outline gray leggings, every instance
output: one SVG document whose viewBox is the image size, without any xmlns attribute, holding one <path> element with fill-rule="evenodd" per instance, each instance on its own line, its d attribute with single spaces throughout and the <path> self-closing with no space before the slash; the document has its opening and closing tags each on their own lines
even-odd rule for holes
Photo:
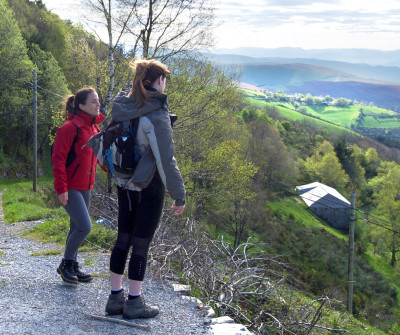
<svg viewBox="0 0 400 335">
<path fill-rule="evenodd" d="M 91 220 L 88 211 L 90 200 L 90 190 L 76 190 L 70 189 L 68 192 L 68 199 L 67 204 L 64 208 L 70 217 L 70 228 L 67 236 L 64 257 L 65 260 L 72 260 L 77 261 L 77 254 L 79 248 L 91 230 Z"/>
</svg>

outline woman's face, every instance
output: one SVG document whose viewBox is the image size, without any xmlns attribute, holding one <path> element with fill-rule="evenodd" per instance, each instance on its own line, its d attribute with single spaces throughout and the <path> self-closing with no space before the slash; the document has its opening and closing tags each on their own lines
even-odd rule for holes
<svg viewBox="0 0 400 335">
<path fill-rule="evenodd" d="M 79 108 L 86 113 L 92 116 L 96 116 L 99 115 L 100 111 L 100 104 L 99 100 L 98 95 L 96 92 L 93 92 L 89 94 L 85 104 L 79 104 Z"/>
<path fill-rule="evenodd" d="M 166 77 L 162 77 L 161 83 L 160 86 L 160 93 L 163 93 L 166 87 Z"/>
<path fill-rule="evenodd" d="M 153 86 L 158 92 L 163 93 L 166 87 L 166 77 L 161 76 L 154 82 Z"/>
</svg>

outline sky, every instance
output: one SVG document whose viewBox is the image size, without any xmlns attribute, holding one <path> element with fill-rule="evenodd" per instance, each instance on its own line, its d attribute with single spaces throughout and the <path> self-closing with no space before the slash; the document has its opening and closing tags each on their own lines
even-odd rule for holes
<svg viewBox="0 0 400 335">
<path fill-rule="evenodd" d="M 214 34 L 216 41 L 215 48 L 259 47 L 263 48 L 298 47 L 305 49 L 347 48 L 361 48 L 383 50 L 400 50 L 400 1 L 396 0 L 234 0 L 211 0 L 215 7 L 217 26 L 214 30 Z M 42 0 L 47 9 L 57 14 L 63 19 L 70 19 L 73 23 L 82 22 L 81 0 Z"/>
</svg>

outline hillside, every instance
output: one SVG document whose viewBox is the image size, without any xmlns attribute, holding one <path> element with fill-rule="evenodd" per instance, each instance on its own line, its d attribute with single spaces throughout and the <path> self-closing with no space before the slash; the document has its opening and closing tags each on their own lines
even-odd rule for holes
<svg viewBox="0 0 400 335">
<path fill-rule="evenodd" d="M 219 316 L 229 316 L 259 335 L 283 330 L 295 334 L 305 333 L 322 335 L 341 328 L 355 335 L 372 335 L 394 330 L 399 317 L 397 293 L 390 281 L 399 274 L 399 266 L 384 277 L 361 258 L 368 253 L 381 256 L 382 263 L 390 264 L 391 249 L 381 241 L 391 241 L 384 233 L 360 221 L 364 232 L 357 228 L 356 264 L 357 282 L 354 310 L 347 314 L 344 300 L 347 245 L 344 234 L 333 231 L 310 214 L 293 192 L 294 187 L 317 180 L 337 189 L 347 196 L 352 188 L 356 188 L 360 208 L 367 209 L 388 203 L 387 184 L 398 185 L 398 180 L 377 180 L 378 173 L 391 168 L 395 177 L 400 160 L 400 151 L 380 147 L 354 131 L 353 126 L 368 127 L 378 122 L 397 127 L 392 113 L 361 107 L 348 100 L 289 95 L 262 91 L 260 96 L 247 98 L 237 88 L 237 79 L 198 56 L 191 58 L 175 57 L 168 60 L 168 68 L 173 69 L 165 92 L 168 96 L 169 108 L 180 118 L 174 125 L 174 150 L 186 189 L 186 208 L 183 216 L 176 217 L 168 210 L 173 201 L 167 193 L 163 215 L 149 251 L 149 265 L 161 276 L 167 276 L 191 286 L 192 294 L 214 308 Z M 0 39 L 3 44 L 0 69 L 13 70 L 2 77 L 8 90 L 1 98 L 3 152 L 0 147 L 0 175 L 12 177 L 33 171 L 32 158 L 32 70 L 38 68 L 39 142 L 39 188 L 33 192 L 31 181 L 0 180 L 8 188 L 4 195 L 5 221 L 14 223 L 44 219 L 29 231 L 29 237 L 64 244 L 69 228 L 69 217 L 61 206 L 54 190 L 48 143 L 49 129 L 61 125 L 57 98 L 84 85 L 92 85 L 104 99 L 112 78 L 121 85 L 126 81 L 132 54 L 119 53 L 113 60 L 120 60 L 113 75 L 110 71 L 109 49 L 92 36 L 73 26 L 42 24 L 50 21 L 40 1 L 9 0 L 14 10 L 4 6 L 9 22 L 2 25 L 4 31 L 13 27 L 14 34 Z M 254 65 L 253 77 L 257 75 L 270 63 L 269 74 L 282 87 L 316 82 L 382 84 L 373 80 L 322 64 L 277 62 L 248 62 Z M 118 201 L 115 187 L 107 194 L 107 175 L 99 168 L 90 205 L 93 227 L 80 251 L 109 250 L 115 243 L 116 231 L 108 228 L 117 223 Z M 26 248 L 0 250 L 0 259 L 24 259 L 30 262 Z M 41 276 L 47 277 L 50 286 L 61 281 L 52 267 L 41 270 L 34 285 L 42 283 Z M 26 297 L 26 287 L 19 284 L 24 294 L 18 294 L 12 284 L 4 286 L 5 298 Z M 48 310 L 16 298 L 21 314 L 37 307 L 46 314 Z M 107 283 L 107 269 L 103 263 L 94 282 L 101 287 Z M 55 42 L 69 42 L 62 48 L 48 42 L 54 32 L 60 32 Z M 174 308 L 161 317 L 174 324 Z M 53 264 L 60 255 L 55 249 L 47 260 Z M 64 324 L 55 320 L 57 311 L 52 307 L 50 318 L 60 327 Z M 154 332 L 180 334 L 174 329 L 160 330 Z M 20 65 L 26 65 L 25 76 L 19 77 Z M 16 323 L 30 316 L 33 312 L 15 319 Z M 371 332 L 369 325 L 379 327 L 382 331 Z M 73 309 L 80 316 L 83 305 Z M 25 251 L 19 256 L 9 255 L 15 251 Z M 15 263 L 21 271 L 30 267 Z M 59 82 L 55 78 L 63 78 L 64 90 Z M 85 265 L 90 266 L 91 259 L 85 259 Z M 9 46 L 19 46 L 19 53 Z M 60 290 L 53 289 L 50 298 Z M 261 79 L 270 78 L 264 72 Z M 30 277 L 21 272 L 20 278 Z M 335 101 L 343 102 L 341 109 Z M 23 87 L 15 78 L 23 80 Z M 169 190 L 169 176 L 165 179 Z"/>
<path fill-rule="evenodd" d="M 343 72 L 357 77 L 376 80 L 396 83 L 400 83 L 400 67 L 394 66 L 373 65 L 362 63 L 353 63 L 342 61 L 337 61 L 321 59 L 305 58 L 273 57 L 253 57 L 230 54 L 209 54 L 208 58 L 217 63 L 224 64 L 234 64 L 238 65 L 242 64 L 263 63 L 294 64 L 306 64 L 328 68 Z"/>
<path fill-rule="evenodd" d="M 255 47 L 251 48 L 244 48 L 222 49 L 218 49 L 213 51 L 214 54 L 231 54 L 243 56 L 260 58 L 265 57 L 288 58 L 304 58 L 345 62 L 356 64 L 365 64 L 387 66 L 400 66 L 400 50 L 393 50 L 389 51 L 366 49 L 305 49 L 292 47 L 272 48 L 259 48 Z"/>
<path fill-rule="evenodd" d="M 400 111 L 400 67 L 362 64 L 306 58 L 290 58 L 286 57 L 278 58 L 259 58 L 228 54 L 218 55 L 214 54 L 207 56 L 228 71 L 236 71 L 241 73 L 241 82 L 271 91 L 283 91 L 288 94 L 293 94 L 297 93 L 337 97 L 343 97 L 368 104 L 372 102 L 379 107 L 391 109 L 396 111 Z"/>
<path fill-rule="evenodd" d="M 329 95 L 335 97 L 343 97 L 367 104 L 373 102 L 374 105 L 384 108 L 396 111 L 400 111 L 400 84 L 379 84 L 369 83 L 362 80 L 358 81 L 327 81 L 315 80 L 296 85 L 285 85 L 285 91 L 289 94 L 300 93 L 305 94 L 309 93 L 314 96 L 324 96 Z"/>
<path fill-rule="evenodd" d="M 312 122 L 319 128 L 329 130 L 332 134 L 337 134 L 341 132 L 351 132 L 375 138 L 380 137 L 400 141 L 400 115 L 392 110 L 358 104 L 352 104 L 340 107 L 333 104 L 329 105 L 325 103 L 307 104 L 306 102 L 302 102 L 303 98 L 297 98 L 282 94 L 280 98 L 275 99 L 272 94 L 260 92 L 254 85 L 241 84 L 242 91 L 247 98 L 247 101 L 258 108 L 266 106 L 274 106 L 275 110 L 283 117 L 289 120 L 294 121 Z M 397 144 L 392 144 L 389 146 L 398 148 Z"/>
</svg>

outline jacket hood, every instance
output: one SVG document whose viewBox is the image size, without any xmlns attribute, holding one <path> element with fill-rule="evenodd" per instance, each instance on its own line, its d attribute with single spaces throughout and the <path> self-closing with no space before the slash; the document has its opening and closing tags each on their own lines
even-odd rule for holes
<svg viewBox="0 0 400 335">
<path fill-rule="evenodd" d="M 161 108 L 168 110 L 167 97 L 166 95 L 158 92 L 154 93 L 147 103 L 143 107 L 139 108 L 136 107 L 134 99 L 128 96 L 130 88 L 131 87 L 121 90 L 115 98 L 113 104 L 112 108 L 111 113 L 113 120 L 118 121 L 126 121 L 135 118 L 143 116 Z"/>
</svg>

